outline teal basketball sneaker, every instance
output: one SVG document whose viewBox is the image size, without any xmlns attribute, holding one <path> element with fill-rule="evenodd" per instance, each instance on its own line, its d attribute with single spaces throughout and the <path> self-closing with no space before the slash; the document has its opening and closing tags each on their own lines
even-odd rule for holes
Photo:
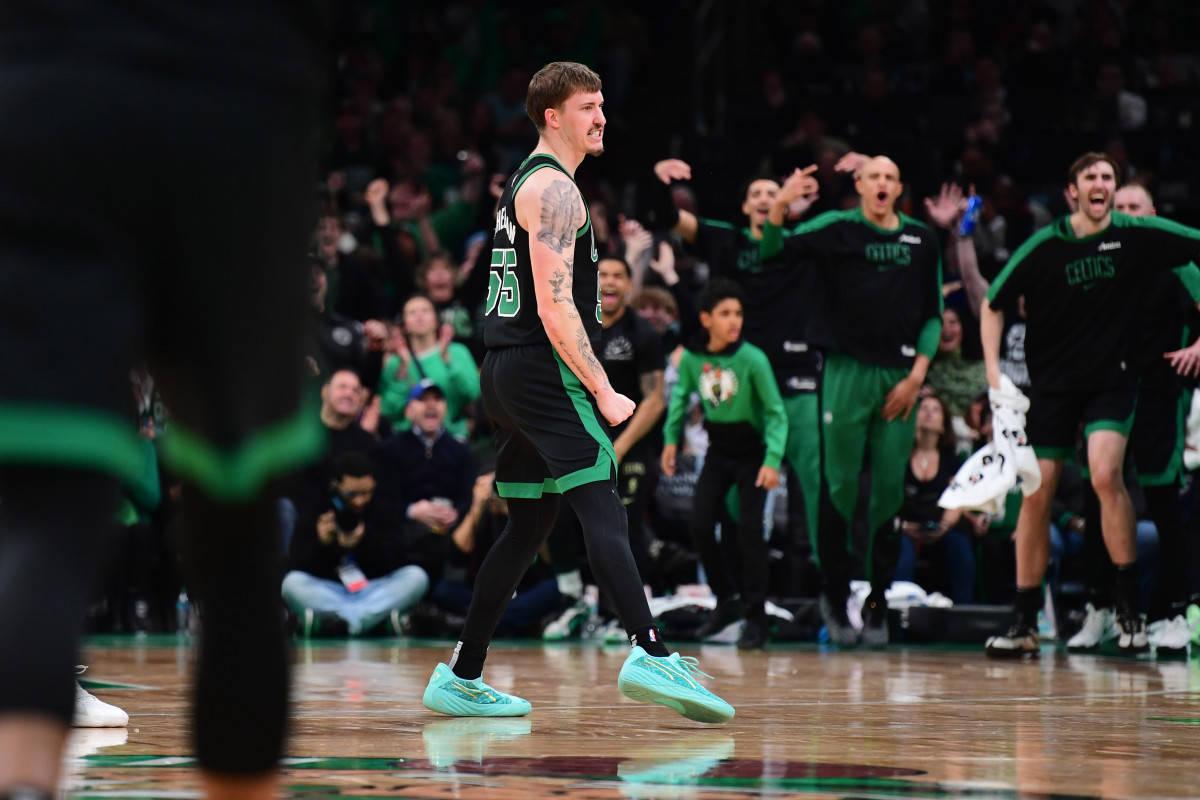
<svg viewBox="0 0 1200 800">
<path fill-rule="evenodd" d="M 484 683 L 482 679 L 466 680 L 455 675 L 447 665 L 439 663 L 435 669 L 423 696 L 423 704 L 427 709 L 440 713 L 455 716 L 482 717 L 510 717 L 527 715 L 531 710 L 531 704 L 524 699 L 501 692 Z"/>
<path fill-rule="evenodd" d="M 618 678 L 618 688 L 626 696 L 636 701 L 662 704 L 695 721 L 710 723 L 721 723 L 732 719 L 736 713 L 733 707 L 700 684 L 695 676 L 713 677 L 697 669 L 697 659 L 674 653 L 667 658 L 649 656 L 642 647 L 635 645 L 623 665 Z"/>
</svg>

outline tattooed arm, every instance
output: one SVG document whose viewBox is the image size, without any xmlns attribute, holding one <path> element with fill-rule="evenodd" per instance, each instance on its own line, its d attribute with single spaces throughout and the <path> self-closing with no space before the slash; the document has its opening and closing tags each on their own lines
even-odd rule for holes
<svg viewBox="0 0 1200 800">
<path fill-rule="evenodd" d="M 634 403 L 613 390 L 604 370 L 592 349 L 573 296 L 574 253 L 576 233 L 586 218 L 582 199 L 575 185 L 555 170 L 541 169 L 529 177 L 518 192 L 515 203 L 518 221 L 530 234 L 530 258 L 539 316 L 554 347 L 564 362 L 595 397 L 600 410 L 610 424 L 617 424 L 633 413 Z"/>
</svg>

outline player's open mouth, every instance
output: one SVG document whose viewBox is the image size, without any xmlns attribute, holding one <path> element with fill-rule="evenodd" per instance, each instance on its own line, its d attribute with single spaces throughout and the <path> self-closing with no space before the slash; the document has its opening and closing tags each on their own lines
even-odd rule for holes
<svg viewBox="0 0 1200 800">
<path fill-rule="evenodd" d="M 887 192 L 883 191 L 879 191 L 876 195 L 877 202 L 882 204 L 886 202 L 888 196 Z"/>
<path fill-rule="evenodd" d="M 1107 205 L 1108 199 L 1107 193 L 1103 192 L 1099 192 L 1089 195 L 1089 203 L 1094 210 L 1102 210 Z"/>
<path fill-rule="evenodd" d="M 588 133 L 588 137 L 597 141 L 602 140 L 603 134 L 603 129 L 599 130 L 595 130 Z"/>
</svg>

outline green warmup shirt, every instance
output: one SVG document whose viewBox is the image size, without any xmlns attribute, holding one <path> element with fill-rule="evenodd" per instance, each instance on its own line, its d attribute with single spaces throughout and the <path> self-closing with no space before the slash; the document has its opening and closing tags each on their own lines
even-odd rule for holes
<svg viewBox="0 0 1200 800">
<path fill-rule="evenodd" d="M 941 330 L 942 294 L 941 253 L 937 236 L 927 226 L 901 213 L 899 227 L 889 230 L 867 222 L 860 208 L 825 213 L 799 226 L 787 237 L 781 227 L 766 223 L 761 248 L 765 264 L 783 253 L 783 259 L 811 262 L 813 297 L 807 340 L 814 347 L 841 352 L 870 365 L 909 369 L 918 353 L 934 358 Z"/>
<path fill-rule="evenodd" d="M 763 465 L 779 469 L 783 457 L 787 435 L 787 420 L 782 400 L 766 355 L 754 345 L 741 341 L 733 343 L 719 353 L 707 352 L 707 331 L 702 331 L 683 353 L 679 365 L 679 379 L 672 392 L 664 434 L 665 444 L 677 444 L 691 393 L 698 392 L 705 417 L 705 427 L 709 434 L 710 446 L 723 454 L 733 456 L 755 452 L 765 443 Z"/>
<path fill-rule="evenodd" d="M 1135 331 L 1149 282 L 1149 270 L 1170 270 L 1200 255 L 1200 231 L 1157 217 L 1133 217 L 1113 212 L 1111 224 L 1101 232 L 1081 238 L 1075 235 L 1069 217 L 1063 217 L 1034 234 L 1017 250 L 989 289 L 988 300 L 991 307 L 1005 306 L 1024 294 L 1027 320 L 1026 357 L 1032 386 L 1041 391 L 1090 391 L 1110 386 L 1136 365 L 1140 338 Z"/>
<path fill-rule="evenodd" d="M 785 396 L 816 391 L 820 369 L 819 355 L 807 343 L 806 330 L 810 314 L 810 271 L 790 259 L 780 258 L 764 264 L 760 254 L 760 241 L 753 238 L 749 227 L 738 228 L 730 224 L 701 218 L 698 222 L 694 247 L 698 255 L 707 261 L 714 274 L 734 280 L 746 295 L 746 310 L 743 333 L 745 340 L 763 350 L 771 364 L 781 393 Z"/>
</svg>

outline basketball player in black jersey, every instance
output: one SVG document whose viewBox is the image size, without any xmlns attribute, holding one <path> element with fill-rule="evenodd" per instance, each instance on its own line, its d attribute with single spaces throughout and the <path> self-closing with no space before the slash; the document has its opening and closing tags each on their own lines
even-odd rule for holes
<svg viewBox="0 0 1200 800">
<path fill-rule="evenodd" d="M 529 702 L 486 685 L 481 678 L 488 643 L 519 580 L 552 529 L 562 494 L 580 519 L 592 571 L 604 595 L 610 599 L 633 647 L 617 681 L 620 690 L 632 699 L 661 703 L 698 722 L 723 722 L 733 717 L 734 709 L 696 681 L 695 661 L 668 652 L 654 623 L 628 542 L 627 517 L 615 486 L 615 453 L 602 424 L 619 425 L 634 412 L 635 403 L 613 389 L 596 353 L 602 327 L 596 252 L 591 221 L 572 174 L 586 156 L 602 154 L 605 120 L 600 78 L 585 65 L 557 61 L 542 68 L 530 81 L 526 111 L 539 130 L 539 145 L 507 182 L 497 213 L 485 322 L 486 353 L 480 374 L 485 409 L 497 426 L 497 491 L 508 500 L 509 523 L 481 566 L 461 638 L 448 665 L 438 664 L 422 699 L 432 711 L 459 716 L 521 716 L 531 711 Z"/>
</svg>

